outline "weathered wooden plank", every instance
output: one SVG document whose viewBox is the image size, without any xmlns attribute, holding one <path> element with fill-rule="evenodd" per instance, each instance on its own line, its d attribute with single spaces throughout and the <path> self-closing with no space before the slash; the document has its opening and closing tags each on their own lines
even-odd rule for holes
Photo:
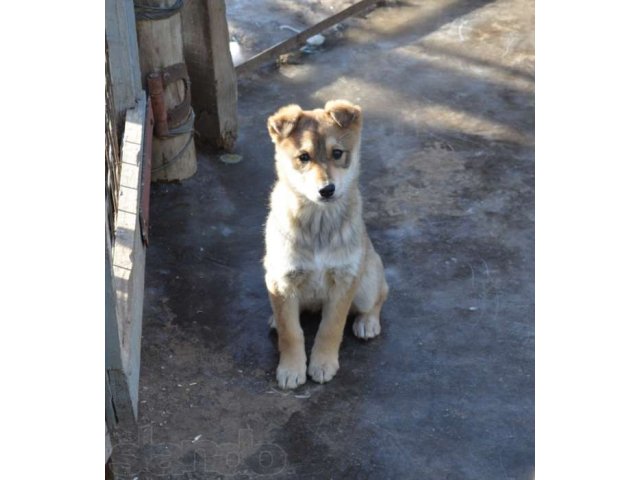
<svg viewBox="0 0 640 480">
<path fill-rule="evenodd" d="M 107 365 L 108 382 L 114 401 L 118 422 L 124 417 L 129 417 L 126 399 L 130 405 L 133 417 L 137 416 L 138 393 L 142 315 L 144 292 L 145 250 L 142 242 L 141 229 L 139 218 L 145 116 L 146 106 L 146 98 L 140 97 L 135 108 L 127 112 L 122 149 L 122 169 L 115 237 L 112 254 L 113 275 L 116 299 L 117 333 L 121 365 L 116 360 L 117 352 L 111 352 L 113 363 Z"/>
<path fill-rule="evenodd" d="M 235 144 L 238 126 L 237 115 L 237 86 L 236 75 L 229 48 L 229 34 L 224 0 L 191 0 L 185 4 L 182 14 L 184 53 L 192 84 L 192 102 L 196 117 L 196 127 L 200 140 L 226 150 L 232 150 Z"/>
<path fill-rule="evenodd" d="M 119 127 L 122 127 L 127 109 L 134 107 L 137 98 L 142 87 L 141 82 L 136 33 L 133 0 L 105 0 L 105 25 L 106 37 L 109 49 L 109 62 L 115 106 L 119 120 Z"/>
<path fill-rule="evenodd" d="M 123 370 L 113 369 L 109 369 L 105 371 L 112 402 L 112 408 L 115 415 L 114 421 L 114 425 L 120 423 L 133 425 L 137 416 L 137 400 L 135 405 L 133 402 L 134 393 L 130 387 L 129 380 Z M 136 390 L 135 397 L 137 399 L 137 392 Z"/>
<path fill-rule="evenodd" d="M 138 19 L 136 23 L 137 27 L 141 73 L 145 89 L 148 74 L 167 67 L 184 62 L 181 19 L 178 13 L 164 19 L 146 20 Z M 191 134 L 187 133 L 168 138 L 159 138 L 155 136 L 153 140 L 152 181 L 166 181 L 186 179 L 194 175 L 197 169 L 195 146 Z M 167 110 L 181 103 L 185 95 L 185 89 L 182 82 L 175 82 L 168 85 L 164 93 L 164 100 Z M 172 7 L 176 0 L 145 0 L 145 5 L 160 7 Z"/>
<path fill-rule="evenodd" d="M 356 3 L 342 11 L 328 18 L 292 37 L 263 51 L 236 67 L 236 73 L 239 75 L 245 74 L 252 71 L 270 61 L 274 60 L 279 56 L 292 50 L 304 44 L 307 39 L 318 34 L 345 19 L 349 17 L 357 14 L 377 4 L 380 0 L 363 0 Z"/>
<path fill-rule="evenodd" d="M 120 335 L 118 324 L 117 304 L 112 267 L 113 262 L 111 254 L 112 250 L 108 225 L 105 225 L 105 242 L 105 419 L 109 427 L 114 428 L 119 421 L 127 422 L 135 418 L 129 386 L 125 376 L 122 358 Z"/>
<path fill-rule="evenodd" d="M 111 235 L 109 229 L 109 224 L 105 221 L 105 418 L 107 425 L 114 429 L 117 423 L 116 403 L 120 400 L 115 399 L 111 388 L 109 376 L 109 371 L 118 369 L 122 370 L 122 361 L 120 351 L 120 337 L 118 332 L 118 328 L 116 308 L 116 296 L 115 296 L 111 253 L 112 249 L 111 242 Z M 130 396 L 127 391 L 125 399 L 129 400 Z M 129 401 L 125 403 L 124 407 L 126 410 Z"/>
</svg>

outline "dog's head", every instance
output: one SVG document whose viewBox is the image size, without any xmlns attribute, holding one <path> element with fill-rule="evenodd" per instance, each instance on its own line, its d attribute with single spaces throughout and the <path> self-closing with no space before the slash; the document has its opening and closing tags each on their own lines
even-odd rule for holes
<svg viewBox="0 0 640 480">
<path fill-rule="evenodd" d="M 321 204 L 328 204 L 343 197 L 357 180 L 359 168 L 360 142 L 362 123 L 362 116 L 360 107 L 345 100 L 333 100 L 326 103 L 324 109 L 304 111 L 297 105 L 290 105 L 282 108 L 268 119 L 268 131 L 275 145 L 276 155 L 276 167 L 279 179 L 287 182 L 290 187 L 313 202 Z"/>
</svg>

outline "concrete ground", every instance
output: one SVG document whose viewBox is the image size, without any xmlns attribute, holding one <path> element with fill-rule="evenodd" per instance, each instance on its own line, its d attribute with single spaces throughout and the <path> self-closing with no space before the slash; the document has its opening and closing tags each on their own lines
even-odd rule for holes
<svg viewBox="0 0 640 480">
<path fill-rule="evenodd" d="M 197 176 L 180 184 L 155 185 L 152 190 L 150 245 L 148 250 L 142 353 L 139 432 L 123 432 L 115 439 L 114 464 L 121 478 L 211 479 L 215 478 L 390 479 L 531 479 L 534 469 L 534 0 L 397 1 L 349 23 L 348 28 L 320 51 L 303 57 L 301 64 L 265 70 L 239 82 L 240 164 L 226 164 L 214 153 L 200 152 Z M 370 237 L 384 262 L 391 293 L 382 313 L 383 335 L 367 343 L 357 340 L 347 324 L 337 377 L 324 386 L 309 381 L 295 391 L 279 391 L 274 378 L 278 355 L 275 335 L 266 327 L 270 311 L 261 264 L 268 195 L 274 179 L 272 148 L 266 129 L 266 117 L 288 102 L 315 109 L 331 98 L 347 98 L 363 106 L 364 117 L 361 185 Z M 309 346 L 319 317 L 306 315 L 303 322 Z"/>
</svg>

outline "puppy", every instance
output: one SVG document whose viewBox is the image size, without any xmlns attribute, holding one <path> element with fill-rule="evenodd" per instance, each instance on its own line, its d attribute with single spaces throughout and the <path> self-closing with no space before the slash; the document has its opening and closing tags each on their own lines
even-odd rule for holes
<svg viewBox="0 0 640 480">
<path fill-rule="evenodd" d="M 294 388 L 306 382 L 307 374 L 316 382 L 323 383 L 333 379 L 339 367 L 339 350 L 347 317 L 350 311 L 357 314 L 353 327 L 356 336 L 363 339 L 373 338 L 380 333 L 380 311 L 388 293 L 382 262 L 369 239 L 362 217 L 362 202 L 358 185 L 362 115 L 360 107 L 344 100 L 328 101 L 323 109 L 304 111 L 296 104 L 283 107 L 268 119 L 268 130 L 275 147 L 275 161 L 277 180 L 272 190 L 265 234 L 266 254 L 264 258 L 265 278 L 273 313 L 270 326 L 277 328 L 280 358 L 276 376 L 281 389 Z M 308 368 L 303 333 L 299 318 L 301 310 L 322 310 L 322 318 L 311 353 Z"/>
</svg>

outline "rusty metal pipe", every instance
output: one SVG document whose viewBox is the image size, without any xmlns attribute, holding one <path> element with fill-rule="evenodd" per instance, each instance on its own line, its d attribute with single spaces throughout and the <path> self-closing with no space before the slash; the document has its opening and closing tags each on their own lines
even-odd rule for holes
<svg viewBox="0 0 640 480">
<path fill-rule="evenodd" d="M 154 132 L 157 137 L 164 137 L 169 134 L 168 116 L 164 99 L 164 93 L 163 78 L 160 72 L 153 72 L 148 75 L 147 80 L 148 89 L 152 108 L 155 125 L 154 126 Z"/>
</svg>

